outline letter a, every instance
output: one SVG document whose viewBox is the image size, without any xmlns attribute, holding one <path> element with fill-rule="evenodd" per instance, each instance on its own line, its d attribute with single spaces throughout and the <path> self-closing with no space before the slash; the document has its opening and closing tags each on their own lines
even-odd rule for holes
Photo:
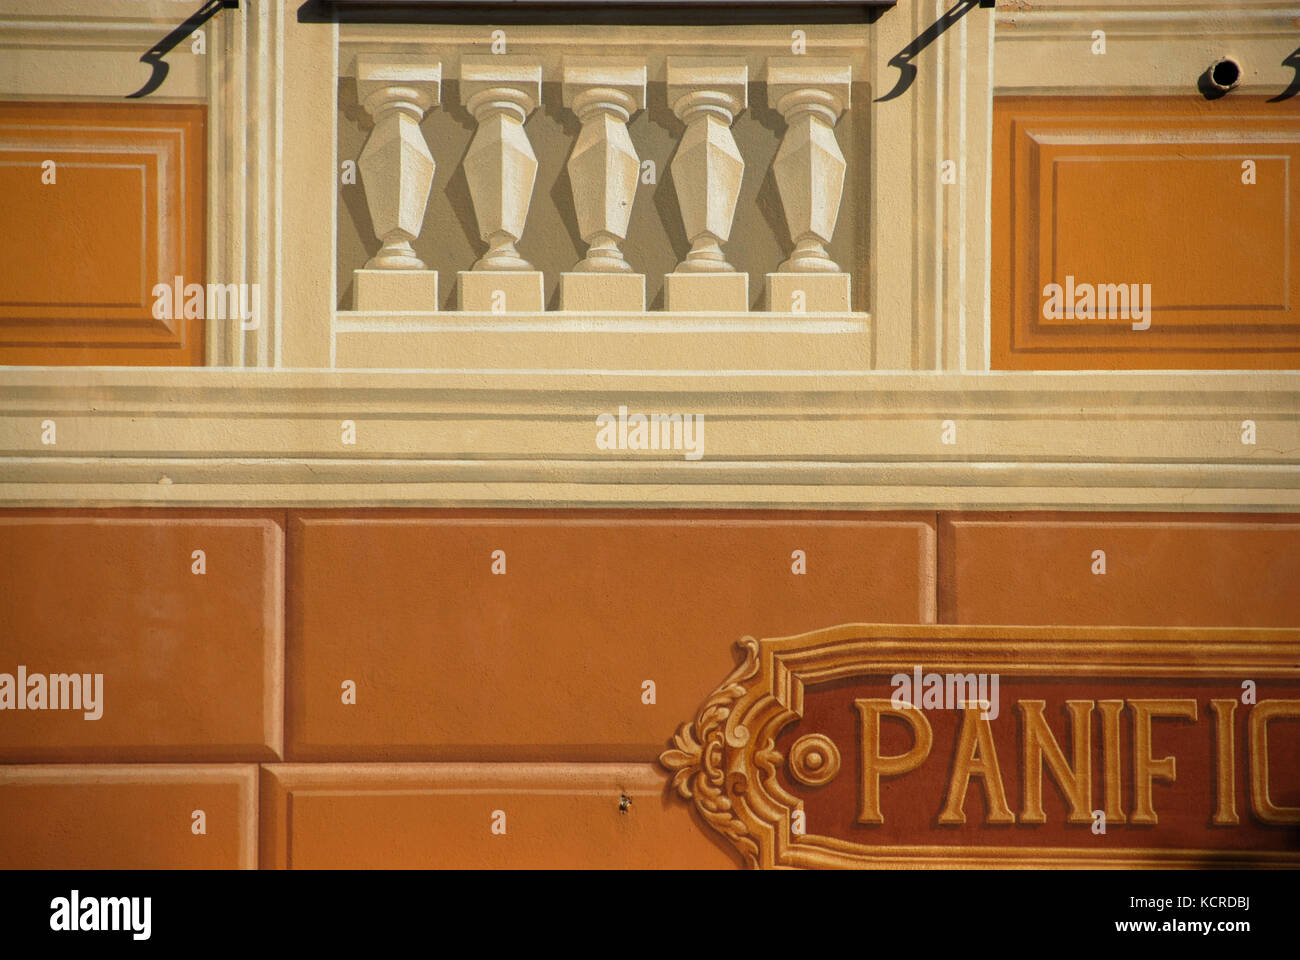
<svg viewBox="0 0 1300 960">
<path fill-rule="evenodd" d="M 192 820 L 191 831 L 193 835 L 206 835 L 206 812 L 200 809 L 196 809 L 191 814 Z"/>
<path fill-rule="evenodd" d="M 1106 555 L 1104 550 L 1094 550 L 1091 555 L 1093 562 L 1091 568 L 1092 575 L 1105 575 L 1107 571 L 1106 568 Z"/>
<path fill-rule="evenodd" d="M 801 549 L 797 549 L 792 552 L 791 557 L 792 561 L 791 568 L 792 575 L 806 575 L 806 552 Z"/>
<path fill-rule="evenodd" d="M 1241 424 L 1241 443 L 1244 445 L 1256 445 L 1256 425 L 1254 420 L 1244 420 Z"/>
<path fill-rule="evenodd" d="M 356 445 L 356 426 L 354 421 L 349 419 L 341 421 L 341 443 L 345 445 Z"/>
<path fill-rule="evenodd" d="M 206 575 L 206 555 L 204 550 L 197 549 L 192 552 L 191 557 L 193 561 L 191 570 L 194 575 Z"/>
<path fill-rule="evenodd" d="M 1254 185 L 1256 182 L 1256 164 L 1254 160 L 1248 159 L 1242 161 L 1241 167 L 1242 171 L 1241 176 L 1241 182 L 1245 185 Z"/>
<path fill-rule="evenodd" d="M 344 680 L 341 685 L 342 692 L 341 695 L 341 702 L 345 705 L 356 705 L 356 686 L 355 681 L 349 680 Z"/>
<path fill-rule="evenodd" d="M 641 702 L 646 705 L 652 705 L 656 703 L 656 683 L 652 680 L 645 680 L 641 687 Z"/>
<path fill-rule="evenodd" d="M 56 184 L 56 163 L 52 160 L 46 160 L 41 163 L 42 171 L 41 183 L 45 185 L 52 185 Z"/>
<path fill-rule="evenodd" d="M 41 438 L 42 445 L 56 445 L 56 424 L 54 420 L 50 419 L 43 420 L 41 426 L 42 431 Z"/>
<path fill-rule="evenodd" d="M 506 815 L 504 810 L 493 810 L 491 816 L 491 833 L 494 835 L 506 835 L 507 831 Z"/>
<path fill-rule="evenodd" d="M 505 575 L 507 571 L 506 568 L 506 554 L 504 550 L 493 550 L 491 556 L 491 573 L 494 575 Z"/>
</svg>

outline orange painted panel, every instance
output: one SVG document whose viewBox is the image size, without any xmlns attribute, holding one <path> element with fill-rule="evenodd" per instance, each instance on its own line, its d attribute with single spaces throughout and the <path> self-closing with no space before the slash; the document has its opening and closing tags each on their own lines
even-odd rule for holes
<svg viewBox="0 0 1300 960">
<path fill-rule="evenodd" d="M 715 513 L 555 514 L 458 512 L 338 516 L 310 512 L 290 514 L 286 756 L 294 760 L 651 760 L 734 662 L 733 644 L 744 635 L 772 636 L 850 621 L 934 622 L 934 515 L 766 515 L 761 519 Z M 805 553 L 807 574 L 791 573 L 796 549 Z M 492 573 L 495 550 L 504 554 L 505 574 Z M 355 704 L 345 703 L 344 682 L 356 683 Z M 654 681 L 654 704 L 644 703 L 645 681 Z"/>
<path fill-rule="evenodd" d="M 739 862 L 699 821 L 686 805 L 668 795 L 666 773 L 650 764 L 282 764 L 263 766 L 261 858 L 262 868 L 730 868 Z"/>
<path fill-rule="evenodd" d="M 1258 516 L 1059 513 L 939 514 L 939 609 L 941 622 L 959 624 L 1213 626 L 1297 627 L 1300 617 L 1300 517 Z M 1094 551 L 1104 551 L 1105 574 L 1092 572 L 1100 567 Z"/>
<path fill-rule="evenodd" d="M 1210 102 L 1198 97 L 1173 98 L 995 97 L 993 225 L 993 367 L 1010 369 L 1293 368 L 1300 362 L 1300 233 L 1292 228 L 1293 210 L 1300 197 L 1300 117 L 1295 106 L 1236 96 Z M 1099 289 L 1106 289 L 1110 315 L 1098 316 Z"/>
<path fill-rule="evenodd" d="M 257 842 L 257 766 L 223 765 L 194 766 L 144 765 L 84 766 L 44 765 L 36 766 L 0 766 L 0 869 L 255 869 Z M 194 817 L 195 810 L 204 813 L 201 821 Z M 201 823 L 204 833 L 195 833 Z"/>
<path fill-rule="evenodd" d="M 153 285 L 184 277 L 184 283 L 204 283 L 205 199 L 205 107 L 197 105 L 23 103 L 0 104 L 0 221 L 23 227 L 0 234 L 0 364 L 62 364 L 199 365 L 203 359 L 204 319 L 158 319 L 153 316 Z"/>
<path fill-rule="evenodd" d="M 8 511 L 0 519 L 0 693 L 0 761 L 195 761 L 279 759 L 282 740 L 283 608 L 283 514 L 272 513 L 84 512 Z M 202 551 L 203 573 L 197 575 L 194 551 Z"/>
</svg>

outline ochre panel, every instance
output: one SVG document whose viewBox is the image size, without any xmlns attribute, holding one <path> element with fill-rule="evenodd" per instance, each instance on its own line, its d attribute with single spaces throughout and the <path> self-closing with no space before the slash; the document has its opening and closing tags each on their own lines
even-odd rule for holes
<svg viewBox="0 0 1300 960">
<path fill-rule="evenodd" d="M 667 794 L 665 773 L 650 764 L 292 764 L 263 766 L 261 790 L 261 868 L 730 868 L 739 860 L 697 821 L 694 814 Z"/>
<path fill-rule="evenodd" d="M 257 841 L 257 766 L 226 766 L 123 765 L 107 766 L 46 765 L 42 766 L 0 766 L 0 869 L 255 869 Z"/>
<path fill-rule="evenodd" d="M 934 515 L 766 515 L 759 519 L 713 513 L 401 514 L 341 517 L 312 512 L 290 514 L 286 756 L 294 760 L 652 760 L 682 717 L 692 713 L 716 676 L 727 673 L 735 640 L 849 621 L 933 623 Z M 355 703 L 347 703 L 347 683 L 355 684 Z"/>
<path fill-rule="evenodd" d="M 1300 358 L 1300 270 L 1300 234 L 1291 226 L 1300 183 L 1300 117 L 1292 103 L 1270 104 L 1260 98 L 1230 97 L 1211 102 L 1198 97 L 1164 98 L 1001 97 L 995 99 L 993 221 L 993 367 L 1003 369 L 1294 368 Z M 1109 315 L 1099 316 L 1098 291 L 1105 287 Z"/>
<path fill-rule="evenodd" d="M 939 515 L 939 616 L 942 623 L 963 624 L 1209 626 L 1296 627 L 1300 619 L 1300 520 L 1291 516 L 1034 513 L 960 513 Z"/>
<path fill-rule="evenodd" d="M 0 364 L 195 365 L 203 363 L 204 317 L 154 316 L 154 286 L 159 283 L 204 284 L 206 107 L 193 105 L 30 103 L 0 103 L 0 207 L 8 229 L 0 238 Z"/>
<path fill-rule="evenodd" d="M 23 510 L 0 517 L 0 661 L 0 761 L 221 761 L 278 759 L 282 740 L 283 606 L 283 515 L 272 512 L 70 514 Z"/>
</svg>

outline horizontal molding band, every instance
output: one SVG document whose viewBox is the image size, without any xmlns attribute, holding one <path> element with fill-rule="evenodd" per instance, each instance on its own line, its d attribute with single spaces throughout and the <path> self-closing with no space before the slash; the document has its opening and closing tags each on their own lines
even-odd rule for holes
<svg viewBox="0 0 1300 960">
<path fill-rule="evenodd" d="M 751 506 L 821 507 L 1203 509 L 1293 510 L 1300 506 L 1300 373 L 898 374 L 692 376 L 640 374 L 332 372 L 11 368 L 0 372 L 0 504 L 8 506 L 224 505 Z M 687 461 L 683 447 L 671 450 L 599 449 L 596 415 L 675 413 L 703 416 L 702 458 Z M 1256 444 L 1241 443 L 1243 420 L 1255 421 Z M 356 444 L 342 443 L 343 420 L 354 421 Z M 41 443 L 46 420 L 55 421 L 55 444 Z M 945 419 L 953 421 L 956 443 L 941 441 Z"/>
</svg>

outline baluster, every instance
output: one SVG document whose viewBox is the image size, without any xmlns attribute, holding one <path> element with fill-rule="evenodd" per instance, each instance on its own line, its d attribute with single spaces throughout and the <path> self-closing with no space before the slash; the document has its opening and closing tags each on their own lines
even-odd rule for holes
<svg viewBox="0 0 1300 960">
<path fill-rule="evenodd" d="M 768 104 L 782 115 L 788 126 L 772 166 L 793 245 L 791 255 L 775 272 L 767 274 L 767 302 L 769 311 L 844 312 L 850 309 L 851 278 L 830 257 L 826 247 L 833 237 L 842 196 L 847 164 L 834 132 L 835 124 L 850 104 L 851 66 L 847 60 L 801 57 L 769 58 L 767 69 Z"/>
<path fill-rule="evenodd" d="M 564 58 L 562 100 L 577 115 L 583 126 L 567 165 L 580 235 L 588 244 L 587 256 L 561 277 L 561 310 L 640 311 L 645 310 L 645 276 L 633 272 L 618 244 L 625 240 L 640 172 L 640 160 L 626 128 L 629 118 L 645 106 L 646 72 L 644 64 L 612 59 L 569 57 Z"/>
<path fill-rule="evenodd" d="M 375 122 L 357 162 L 374 230 L 383 245 L 361 270 L 354 270 L 354 308 L 358 310 L 437 310 L 437 271 L 430 271 L 416 255 L 411 243 L 420 233 L 436 166 L 419 125 L 427 111 L 441 102 L 441 63 L 413 55 L 358 56 L 356 72 L 357 96 Z"/>
<path fill-rule="evenodd" d="M 542 311 L 544 298 L 542 273 L 520 255 L 515 245 L 522 236 L 536 177 L 538 162 L 523 125 L 541 101 L 541 66 L 504 56 L 464 57 L 461 64 L 460 90 L 463 103 L 479 124 L 463 162 L 480 236 L 489 247 L 471 270 L 458 273 L 459 305 L 462 310 L 499 312 Z"/>
<path fill-rule="evenodd" d="M 743 60 L 712 58 L 669 57 L 667 63 L 667 99 L 686 128 L 670 167 L 686 233 L 692 248 L 674 272 L 665 276 L 665 307 L 673 311 L 743 311 L 748 309 L 748 274 L 738 272 L 726 259 L 720 245 L 729 238 L 745 165 L 730 129 L 736 115 L 747 107 L 747 67 Z"/>
</svg>

